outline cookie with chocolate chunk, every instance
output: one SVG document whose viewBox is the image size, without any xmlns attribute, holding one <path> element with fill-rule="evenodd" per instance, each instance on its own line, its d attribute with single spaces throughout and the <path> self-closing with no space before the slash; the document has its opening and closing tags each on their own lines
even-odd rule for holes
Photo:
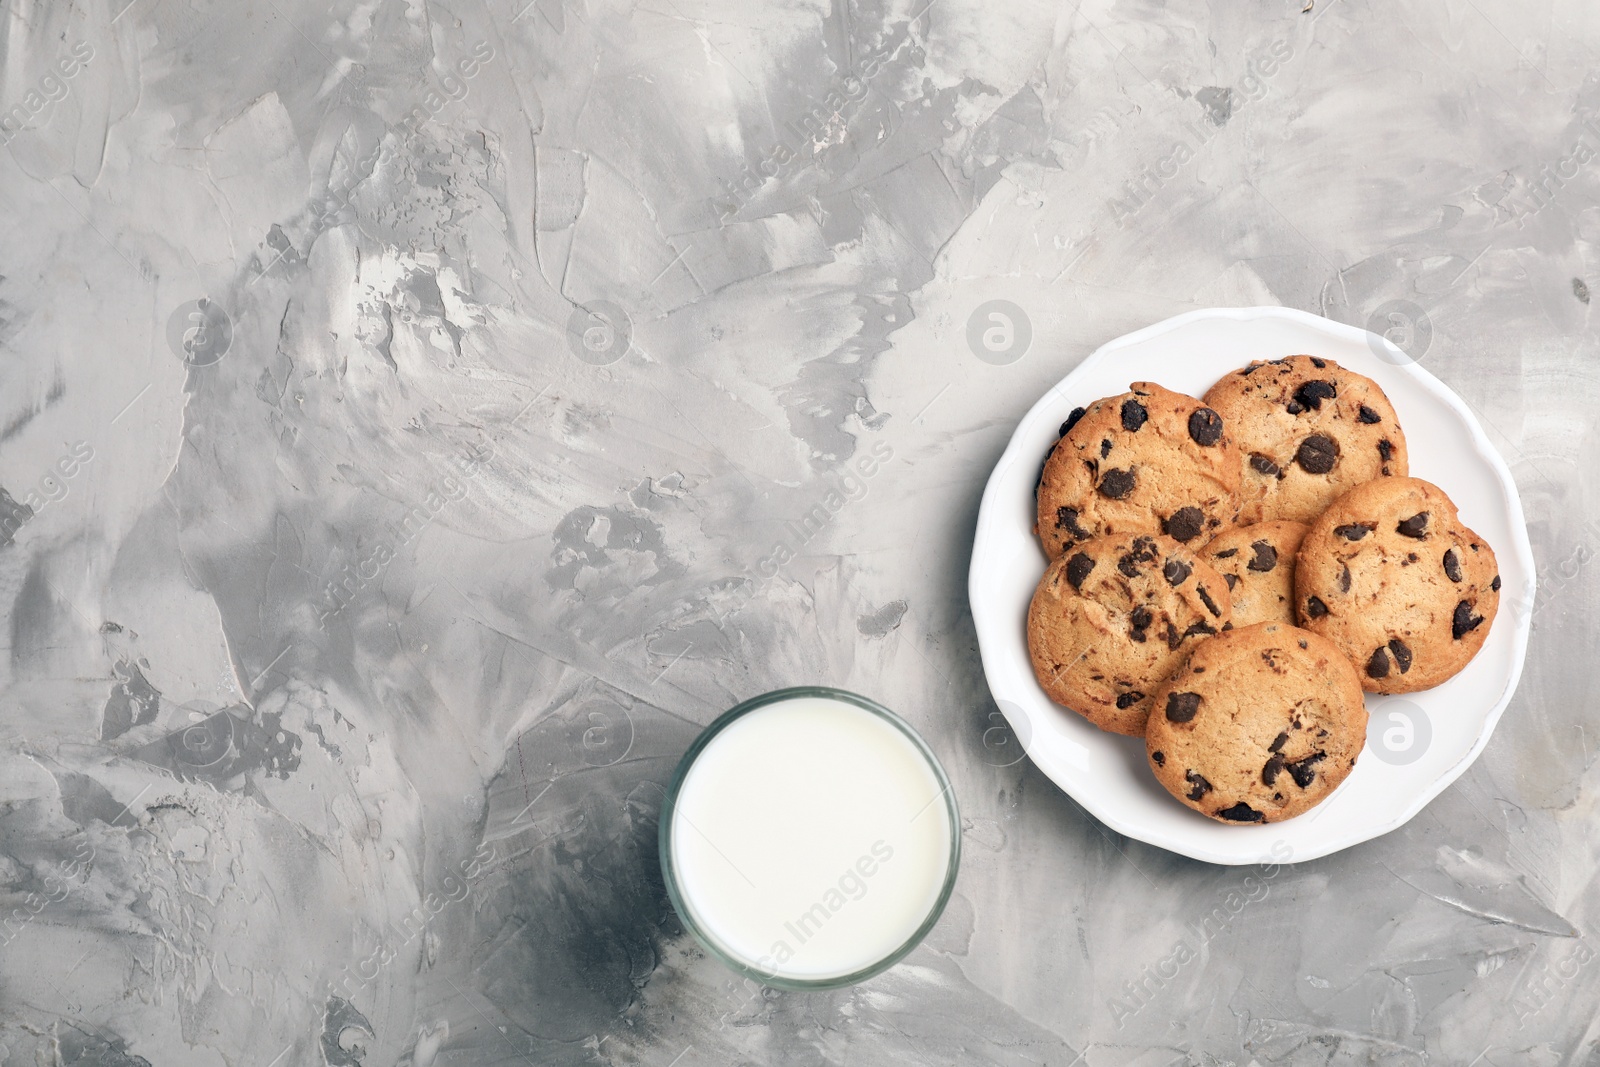
<svg viewBox="0 0 1600 1067">
<path fill-rule="evenodd" d="M 1128 393 L 1101 399 L 1085 408 L 1074 409 L 1044 465 L 1036 495 L 1036 532 L 1048 556 L 1053 559 L 1090 539 L 1110 535 L 1165 534 L 1193 548 L 1201 545 L 1217 530 L 1233 522 L 1239 505 L 1240 460 L 1222 417 L 1196 399 L 1147 382 L 1135 382 Z"/>
<path fill-rule="evenodd" d="M 1295 626 L 1272 622 L 1240 627 L 1197 645 L 1186 661 L 1153 695 L 1146 733 L 1147 759 L 1159 782 L 1181 802 L 1212 819 L 1231 824 L 1278 822 L 1297 816 L 1324 800 L 1350 773 L 1365 743 L 1367 720 L 1360 681 L 1352 665 L 1331 641 Z"/>
<path fill-rule="evenodd" d="M 1295 557 L 1307 528 L 1303 523 L 1278 520 L 1221 530 L 1198 554 L 1219 572 L 1229 587 L 1232 599 L 1234 626 L 1238 628 L 1262 622 L 1277 621 L 1292 625 L 1296 622 L 1294 581 Z"/>
<path fill-rule="evenodd" d="M 1369 482 L 1341 496 L 1309 528 L 1296 559 L 1296 606 L 1302 625 L 1336 643 L 1358 669 L 1364 689 L 1380 693 L 1407 693 L 1436 686 L 1458 673 L 1482 647 L 1498 608 L 1500 584 L 1495 554 L 1483 539 L 1460 522 L 1456 506 L 1440 488 L 1420 478 L 1392 478 Z"/>
<path fill-rule="evenodd" d="M 1389 399 L 1375 382 L 1330 360 L 1309 355 L 1296 355 L 1269 361 L 1256 361 L 1223 377 L 1205 394 L 1205 402 L 1223 417 L 1237 443 L 1241 466 L 1241 524 L 1280 520 L 1310 523 L 1336 498 L 1357 485 L 1385 476 L 1406 477 L 1409 471 L 1405 437 Z"/>
<path fill-rule="evenodd" d="M 1137 736 L 1144 733 L 1149 696 L 1193 648 L 1230 626 L 1231 610 L 1226 584 L 1217 572 L 1168 535 L 1129 535 L 1086 540 L 1052 561 L 1037 587 L 1028 612 L 1028 647 L 1037 679 L 1050 698 L 1080 714 L 1104 730 Z"/>
</svg>

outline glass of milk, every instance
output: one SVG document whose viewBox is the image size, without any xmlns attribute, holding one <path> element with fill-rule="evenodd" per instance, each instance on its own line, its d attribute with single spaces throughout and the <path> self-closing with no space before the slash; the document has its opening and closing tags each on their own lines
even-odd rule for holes
<svg viewBox="0 0 1600 1067">
<path fill-rule="evenodd" d="M 684 924 L 707 949 L 731 967 L 766 985 L 792 989 L 832 988 L 858 982 L 887 969 L 915 947 L 937 920 L 953 888 L 959 861 L 961 820 L 945 771 L 921 737 L 899 716 L 867 698 L 835 688 L 799 687 L 770 692 L 736 706 L 704 729 L 675 771 L 660 818 L 660 855 L 668 893 Z"/>
</svg>

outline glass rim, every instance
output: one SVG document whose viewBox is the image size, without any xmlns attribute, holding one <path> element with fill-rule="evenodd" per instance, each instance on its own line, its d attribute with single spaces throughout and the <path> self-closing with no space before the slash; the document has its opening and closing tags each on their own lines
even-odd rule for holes
<svg viewBox="0 0 1600 1067">
<path fill-rule="evenodd" d="M 731 969 L 765 986 L 796 991 L 836 989 L 859 983 L 892 967 L 919 945 L 942 915 L 955 886 L 961 855 L 961 821 L 953 787 L 936 755 L 916 729 L 894 711 L 860 694 L 830 686 L 796 686 L 766 692 L 741 702 L 720 715 L 700 732 L 679 762 L 668 785 L 659 816 L 658 839 L 659 859 L 667 892 L 679 919 L 705 950 Z M 856 706 L 883 719 L 908 738 L 930 768 L 941 790 L 949 826 L 949 860 L 942 887 L 924 919 L 903 944 L 881 958 L 847 974 L 822 978 L 796 978 L 765 971 L 726 949 L 702 925 L 687 904 L 680 889 L 672 853 L 672 829 L 679 791 L 701 752 L 730 724 L 770 704 L 802 697 L 823 697 Z"/>
</svg>

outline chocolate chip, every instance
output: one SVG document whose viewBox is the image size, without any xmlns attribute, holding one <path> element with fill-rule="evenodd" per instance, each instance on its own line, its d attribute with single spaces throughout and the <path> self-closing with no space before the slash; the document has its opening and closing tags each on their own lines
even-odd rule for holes
<svg viewBox="0 0 1600 1067">
<path fill-rule="evenodd" d="M 1116 697 L 1116 706 L 1119 710 L 1124 709 L 1144 699 L 1145 695 L 1141 692 L 1137 691 L 1130 691 L 1119 695 Z"/>
<path fill-rule="evenodd" d="M 1098 487 L 1100 493 L 1107 498 L 1120 500 L 1128 495 L 1135 487 L 1136 481 L 1132 470 L 1112 469 L 1106 471 Z"/>
<path fill-rule="evenodd" d="M 1234 628 L 1232 622 L 1231 621 L 1224 623 L 1221 629 L 1222 632 L 1226 632 L 1230 631 Z"/>
<path fill-rule="evenodd" d="M 1068 507 L 1058 507 L 1057 512 L 1057 528 L 1066 530 L 1075 537 L 1085 539 L 1092 537 L 1089 531 L 1082 528 L 1079 523 L 1079 512 L 1075 509 Z"/>
<path fill-rule="evenodd" d="M 1151 754 L 1151 760 L 1159 767 L 1164 767 L 1166 759 L 1164 753 L 1158 750 Z"/>
<path fill-rule="evenodd" d="M 1309 787 L 1315 779 L 1314 765 L 1326 758 L 1326 752 L 1316 752 L 1298 761 L 1286 763 L 1286 768 L 1289 772 L 1296 785 L 1303 789 Z"/>
<path fill-rule="evenodd" d="M 1137 578 L 1140 573 L 1140 564 L 1152 561 L 1156 558 L 1154 541 L 1148 537 L 1134 538 L 1129 552 L 1120 557 L 1118 564 L 1118 571 L 1128 578 Z"/>
<path fill-rule="evenodd" d="M 1130 399 L 1123 402 L 1120 413 L 1121 423 L 1124 429 L 1131 432 L 1137 431 L 1144 425 L 1148 418 L 1148 413 L 1145 407 L 1136 400 Z"/>
<path fill-rule="evenodd" d="M 1089 575 L 1096 565 L 1096 560 L 1085 553 L 1079 552 L 1072 556 L 1069 560 L 1066 567 L 1066 576 L 1068 581 L 1074 589 L 1079 589 L 1084 579 Z"/>
<path fill-rule="evenodd" d="M 1387 438 L 1379 441 L 1377 447 L 1382 461 L 1386 463 L 1392 459 L 1394 451 L 1392 443 Z"/>
<path fill-rule="evenodd" d="M 1163 575 L 1170 585 L 1175 587 L 1185 582 L 1192 572 L 1192 568 L 1186 563 L 1176 558 L 1169 558 L 1163 568 Z"/>
<path fill-rule="evenodd" d="M 1452 620 L 1452 635 L 1454 639 L 1459 639 L 1485 621 L 1483 617 L 1472 614 L 1472 606 L 1468 601 L 1462 600 L 1454 610 Z"/>
<path fill-rule="evenodd" d="M 1453 548 L 1446 551 L 1443 557 L 1443 568 L 1448 578 L 1454 583 L 1460 583 L 1463 579 L 1458 555 Z"/>
<path fill-rule="evenodd" d="M 1169 692 L 1165 709 L 1166 718 L 1171 722 L 1180 723 L 1190 722 L 1195 718 L 1202 699 L 1199 694 L 1191 692 Z"/>
<path fill-rule="evenodd" d="M 1357 541 L 1363 538 L 1372 530 L 1372 526 L 1357 523 L 1338 526 L 1334 530 L 1335 534 L 1350 541 Z"/>
<path fill-rule="evenodd" d="M 1202 407 L 1193 412 L 1188 419 L 1188 430 L 1191 437 L 1196 443 L 1205 446 L 1215 445 L 1220 439 L 1223 431 L 1223 422 L 1218 413 L 1207 407 Z"/>
<path fill-rule="evenodd" d="M 1202 620 L 1194 622 L 1185 630 L 1182 636 L 1186 638 L 1202 634 L 1209 636 L 1217 634 L 1217 630 Z"/>
<path fill-rule="evenodd" d="M 1188 506 L 1180 509 L 1162 522 L 1162 531 L 1180 542 L 1188 542 L 1201 533 L 1204 526 L 1204 516 L 1198 507 Z"/>
<path fill-rule="evenodd" d="M 1424 511 L 1403 520 L 1396 527 L 1398 533 L 1411 538 L 1418 539 L 1425 537 L 1429 513 Z"/>
<path fill-rule="evenodd" d="M 1130 614 L 1130 621 L 1134 630 L 1139 631 L 1145 630 L 1152 624 L 1153 616 L 1145 605 L 1137 605 Z M 1143 640 L 1142 633 L 1138 639 Z"/>
<path fill-rule="evenodd" d="M 1412 663 L 1412 651 L 1402 642 L 1397 638 L 1389 640 L 1388 647 L 1401 673 L 1407 673 Z"/>
<path fill-rule="evenodd" d="M 1269 751 L 1274 753 L 1279 752 L 1290 736 L 1286 730 L 1277 736 L 1269 747 Z"/>
<path fill-rule="evenodd" d="M 1183 640 L 1183 636 L 1169 619 L 1166 623 L 1165 630 L 1162 636 L 1170 650 L 1176 650 Z"/>
<path fill-rule="evenodd" d="M 1242 822 L 1265 822 L 1265 815 L 1253 809 L 1247 804 L 1243 802 L 1239 802 L 1230 807 L 1216 812 L 1218 817 L 1231 821 Z"/>
<path fill-rule="evenodd" d="M 1312 380 L 1303 383 L 1295 393 L 1295 400 L 1305 408 L 1312 410 L 1320 410 L 1320 405 L 1323 400 L 1336 398 L 1337 393 L 1336 389 L 1332 383 L 1320 380 Z"/>
<path fill-rule="evenodd" d="M 1220 551 L 1219 551 L 1214 554 L 1217 559 L 1231 558 L 1237 554 L 1238 550 L 1237 548 L 1232 548 Z"/>
<path fill-rule="evenodd" d="M 1271 787 L 1274 783 L 1278 775 L 1283 769 L 1286 761 L 1282 754 L 1273 754 L 1263 767 L 1261 778 L 1264 784 Z"/>
<path fill-rule="evenodd" d="M 1197 584 L 1197 590 L 1199 597 L 1210 612 L 1215 617 L 1221 615 L 1221 611 L 1204 586 Z"/>
<path fill-rule="evenodd" d="M 1337 463 L 1339 452 L 1338 444 L 1330 438 L 1320 435 L 1312 435 L 1302 442 L 1296 454 L 1296 461 L 1302 469 L 1311 474 L 1325 474 L 1331 471 Z"/>
<path fill-rule="evenodd" d="M 1299 647 L 1303 650 L 1309 649 L 1308 642 L 1303 639 L 1297 641 Z"/>
<path fill-rule="evenodd" d="M 1366 671 L 1369 676 L 1375 679 L 1379 679 L 1387 677 L 1390 671 L 1390 659 L 1387 650 L 1383 647 L 1378 647 L 1372 654 L 1366 666 Z"/>
<path fill-rule="evenodd" d="M 1277 554 L 1275 549 L 1267 540 L 1259 540 L 1252 543 L 1251 547 L 1254 553 L 1254 557 L 1247 565 L 1248 570 L 1264 573 L 1271 572 L 1277 564 Z"/>
<path fill-rule="evenodd" d="M 1295 400 L 1291 400 L 1286 406 L 1286 410 L 1289 414 L 1297 416 L 1305 410 L 1304 406 L 1299 402 Z"/>
<path fill-rule="evenodd" d="M 1341 563 L 1341 570 L 1337 580 L 1341 592 L 1348 593 L 1351 583 L 1351 573 L 1347 565 Z"/>
<path fill-rule="evenodd" d="M 1108 456 L 1113 447 L 1112 441 L 1103 438 L 1100 451 L 1101 458 L 1104 458 Z"/>
<path fill-rule="evenodd" d="M 1250 466 L 1259 473 L 1268 476 L 1279 474 L 1279 466 L 1269 457 L 1259 453 L 1253 453 L 1250 458 Z"/>
<path fill-rule="evenodd" d="M 1491 590 L 1498 592 L 1501 588 L 1501 578 L 1497 573 L 1493 578 L 1490 584 Z"/>
<path fill-rule="evenodd" d="M 1319 598 L 1315 596 L 1309 596 L 1306 602 L 1306 614 L 1308 618 L 1318 618 L 1328 614 L 1329 610 L 1323 601 Z"/>
<path fill-rule="evenodd" d="M 1231 591 L 1235 589 L 1238 581 L 1238 576 L 1233 573 L 1224 573 L 1223 576 L 1226 583 Z"/>
<path fill-rule="evenodd" d="M 1192 770 L 1187 770 L 1184 778 L 1192 787 L 1187 795 L 1189 800 L 1198 801 L 1207 793 L 1211 791 L 1212 786 L 1204 777 Z"/>
<path fill-rule="evenodd" d="M 1365 405 L 1361 405 L 1358 414 L 1358 422 L 1365 424 L 1376 424 L 1381 422 L 1381 416 L 1371 408 Z"/>
<path fill-rule="evenodd" d="M 1326 361 L 1317 357 L 1309 357 L 1314 366 L 1319 369 L 1324 369 L 1327 365 Z"/>
<path fill-rule="evenodd" d="M 1059 436 L 1065 437 L 1072 428 L 1084 415 L 1087 410 L 1083 407 L 1076 407 L 1070 412 L 1068 417 L 1061 425 L 1059 431 Z"/>
</svg>

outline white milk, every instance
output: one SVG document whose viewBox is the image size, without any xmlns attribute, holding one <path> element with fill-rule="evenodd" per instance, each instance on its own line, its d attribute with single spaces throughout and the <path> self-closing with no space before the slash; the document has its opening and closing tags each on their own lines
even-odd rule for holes
<svg viewBox="0 0 1600 1067">
<path fill-rule="evenodd" d="M 802 981 L 839 977 L 872 965 L 897 950 L 915 933 L 937 903 L 952 859 L 950 814 L 939 781 L 922 752 L 898 727 L 861 707 L 824 697 L 803 696 L 777 702 L 747 713 L 717 734 L 698 756 L 681 785 L 671 823 L 672 858 L 681 897 L 695 922 L 729 955 L 768 975 Z"/>
</svg>

